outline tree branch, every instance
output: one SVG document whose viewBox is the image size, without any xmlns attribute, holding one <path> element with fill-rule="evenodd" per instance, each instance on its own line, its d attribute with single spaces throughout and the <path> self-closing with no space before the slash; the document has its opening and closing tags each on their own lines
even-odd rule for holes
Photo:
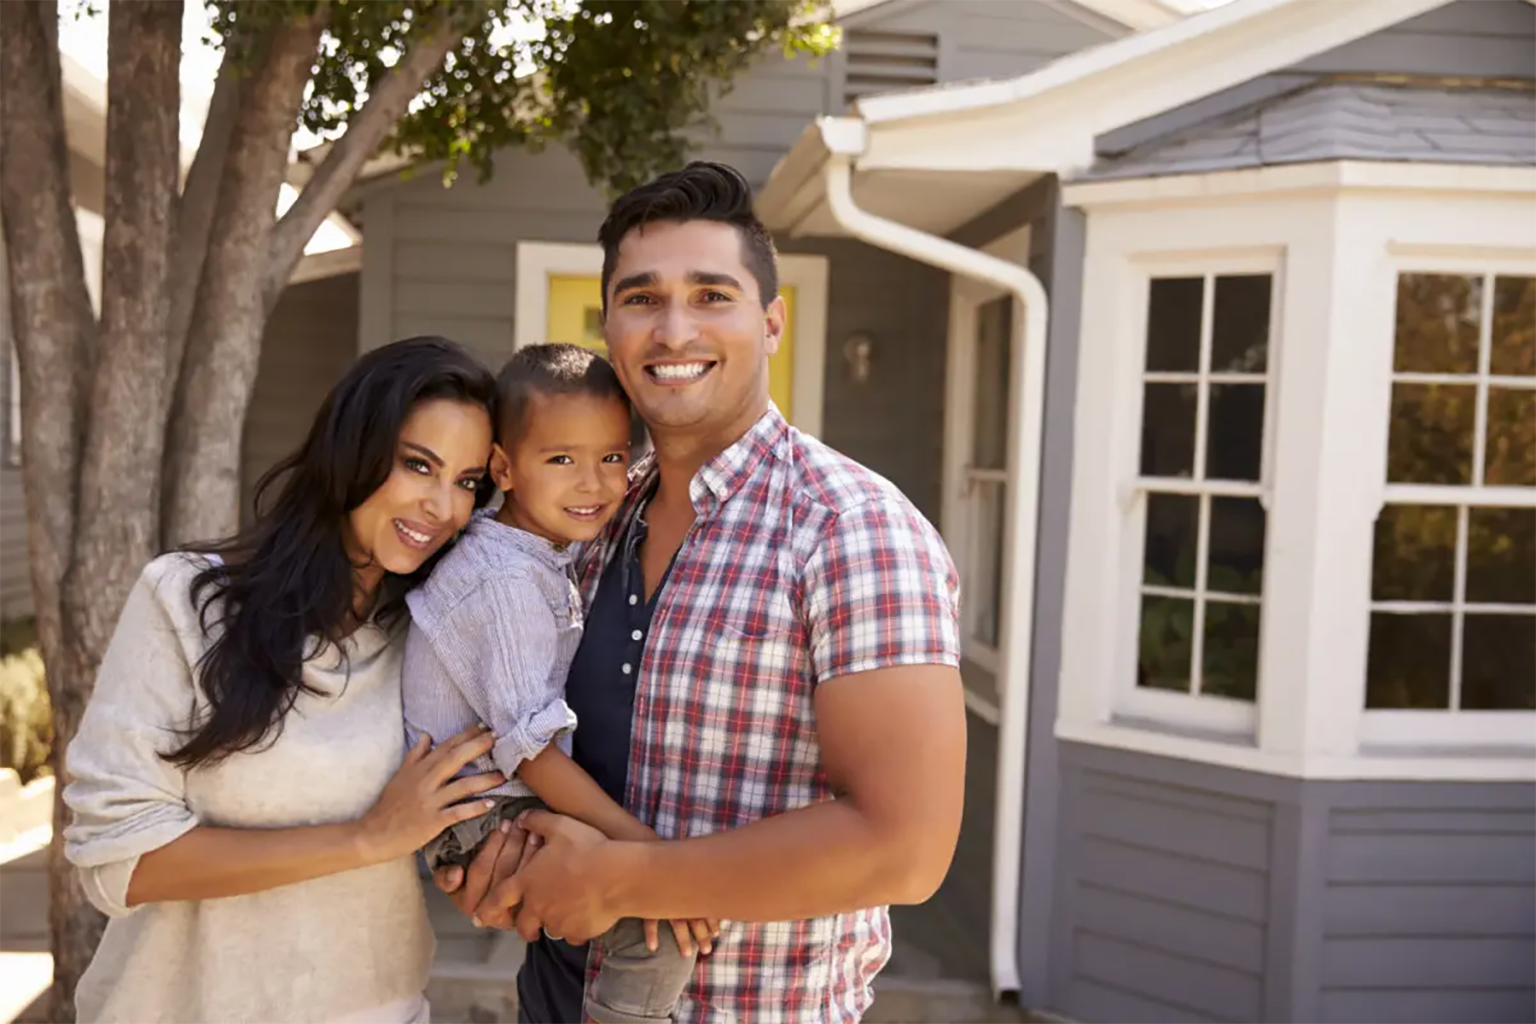
<svg viewBox="0 0 1536 1024">
<path fill-rule="evenodd" d="M 264 300 L 269 311 L 284 286 L 306 243 L 333 209 L 430 75 L 441 66 L 448 52 L 464 37 L 465 28 L 453 26 L 445 15 L 428 26 L 414 44 L 379 82 L 360 111 L 350 118 L 345 133 L 333 145 L 296 200 L 273 230 L 265 279 Z"/>
<path fill-rule="evenodd" d="M 256 375 L 266 308 L 257 283 L 263 280 L 278 197 L 300 103 L 311 73 L 324 23 L 320 16 L 277 24 L 264 46 L 257 67 L 242 79 L 242 94 L 232 130 L 177 393 L 167 434 L 164 492 L 165 540 L 172 545 L 227 536 L 238 524 L 242 424 Z"/>
<path fill-rule="evenodd" d="M 172 266 L 170 314 L 167 327 L 166 378 L 177 380 L 185 350 L 198 288 L 200 284 L 212 224 L 241 93 L 241 78 L 235 70 L 222 65 L 210 104 L 198 149 L 186 179 L 178 206 L 177 227 Z M 168 414 L 175 391 L 167 391 L 163 413 Z"/>
</svg>

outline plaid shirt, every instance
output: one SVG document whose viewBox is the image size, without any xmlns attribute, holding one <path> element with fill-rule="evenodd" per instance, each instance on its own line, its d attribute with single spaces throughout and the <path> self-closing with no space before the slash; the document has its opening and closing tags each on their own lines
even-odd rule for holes
<svg viewBox="0 0 1536 1024">
<path fill-rule="evenodd" d="M 958 577 L 940 536 L 894 485 L 792 427 L 772 407 L 742 438 L 704 466 L 689 484 L 697 518 L 681 545 L 659 600 L 637 680 L 625 806 L 665 838 L 695 837 L 736 827 L 834 797 L 821 763 L 813 698 L 816 684 L 841 675 L 911 664 L 959 665 Z M 727 924 L 677 1007 L 678 1022 L 736 1019 L 766 1024 L 858 1021 L 872 998 L 871 983 L 891 954 L 889 909 L 881 907 L 792 923 Z M 625 502 L 604 534 L 583 554 L 579 581 L 589 607 L 605 567 L 658 482 L 656 465 L 649 457 L 636 465 Z"/>
</svg>

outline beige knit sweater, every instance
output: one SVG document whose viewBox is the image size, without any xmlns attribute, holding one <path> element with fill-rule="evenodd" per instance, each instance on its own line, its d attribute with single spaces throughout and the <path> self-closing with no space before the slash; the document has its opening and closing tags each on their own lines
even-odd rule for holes
<svg viewBox="0 0 1536 1024">
<path fill-rule="evenodd" d="M 370 808 L 404 757 L 399 665 L 404 631 L 365 626 L 345 642 L 350 673 L 335 646 L 324 648 L 304 666 L 304 680 L 325 695 L 301 695 L 275 744 L 186 772 L 159 758 L 202 699 L 191 672 L 207 645 L 190 597 L 189 583 L 201 563 L 190 555 L 166 555 L 147 566 L 124 607 L 78 735 L 69 748 L 66 800 L 75 817 L 65 834 L 67 856 L 78 867 L 86 895 L 112 920 L 77 993 L 79 1021 L 166 1022 L 178 1021 L 325 1022 L 419 997 L 425 987 L 434 943 L 413 858 L 238 897 L 126 907 L 127 884 L 140 856 L 167 844 L 199 824 L 252 830 L 355 820 Z"/>
</svg>

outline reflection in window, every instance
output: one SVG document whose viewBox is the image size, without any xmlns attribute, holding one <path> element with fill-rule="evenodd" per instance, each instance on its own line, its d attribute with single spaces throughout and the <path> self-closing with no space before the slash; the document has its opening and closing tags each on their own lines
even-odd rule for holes
<svg viewBox="0 0 1536 1024">
<path fill-rule="evenodd" d="M 1375 528 L 1367 707 L 1376 709 L 1475 710 L 1536 710 L 1536 277 L 1409 274 L 1399 277 L 1386 501 Z"/>
<path fill-rule="evenodd" d="M 1252 702 L 1256 700 L 1266 517 L 1261 501 L 1272 295 L 1270 274 L 1153 279 L 1148 299 L 1140 465 L 1145 514 L 1137 683 L 1141 687 Z"/>
</svg>

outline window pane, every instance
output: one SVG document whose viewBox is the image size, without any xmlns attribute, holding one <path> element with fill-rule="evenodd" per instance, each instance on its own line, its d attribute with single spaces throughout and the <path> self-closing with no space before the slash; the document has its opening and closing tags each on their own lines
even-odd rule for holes
<svg viewBox="0 0 1536 1024">
<path fill-rule="evenodd" d="M 1443 275 L 1405 274 L 1398 278 L 1394 368 L 1400 372 L 1441 373 L 1476 373 L 1477 365 L 1482 278 Z"/>
<path fill-rule="evenodd" d="M 1192 384 L 1146 384 L 1143 416 L 1141 475 L 1191 479 L 1193 473 L 1197 386 Z"/>
<path fill-rule="evenodd" d="M 1213 305 L 1212 347 L 1210 368 L 1212 372 L 1264 373 L 1267 367 L 1272 283 L 1269 274 L 1216 277 Z"/>
<path fill-rule="evenodd" d="M 1264 420 L 1265 386 L 1257 385 L 1211 385 L 1205 475 L 1207 479 L 1259 481 L 1261 474 Z"/>
<path fill-rule="evenodd" d="M 975 404 L 973 410 L 973 441 L 972 464 L 978 468 L 1005 469 L 1007 445 L 1007 424 L 1010 377 L 1013 299 L 1006 296 L 983 305 L 977 311 L 975 362 Z"/>
<path fill-rule="evenodd" d="M 1398 384 L 1393 385 L 1388 458 L 1388 482 L 1468 485 L 1471 481 L 1471 458 L 1475 416 L 1476 388 L 1471 386 Z"/>
<path fill-rule="evenodd" d="M 1536 615 L 1467 615 L 1463 627 L 1463 676 L 1460 707 L 1470 710 L 1536 710 Z"/>
<path fill-rule="evenodd" d="M 1260 621 L 1260 607 L 1256 605 L 1208 601 L 1205 608 L 1205 628 L 1201 685 L 1201 694 L 1251 701 L 1256 698 Z"/>
<path fill-rule="evenodd" d="M 1536 605 L 1536 509 L 1489 509 L 1471 508 L 1468 514 L 1468 557 L 1465 600 L 1470 603 L 1503 603 Z"/>
<path fill-rule="evenodd" d="M 1407 615 L 1372 613 L 1367 674 L 1367 709 L 1448 709 L 1451 636 L 1451 616 L 1447 614 Z"/>
<path fill-rule="evenodd" d="M 1489 388 L 1488 403 L 1485 466 L 1485 482 L 1491 485 L 1522 486 L 1536 486 L 1536 389 Z"/>
<path fill-rule="evenodd" d="M 972 506 L 975 517 L 972 528 L 972 572 L 965 601 L 972 603 L 974 611 L 971 639 L 991 648 L 998 647 L 1003 572 L 1002 557 L 1006 509 L 1006 486 L 996 481 L 975 481 L 977 499 Z"/>
<path fill-rule="evenodd" d="M 1258 499 L 1213 497 L 1211 501 L 1211 518 L 1208 537 L 1208 564 L 1206 590 L 1221 593 L 1259 595 L 1262 590 L 1266 515 Z"/>
<path fill-rule="evenodd" d="M 1150 494 L 1147 500 L 1144 565 L 1144 582 L 1155 586 L 1194 587 L 1199 499 L 1194 496 Z"/>
<path fill-rule="evenodd" d="M 1495 279 L 1493 322 L 1491 332 L 1490 373 L 1497 375 L 1536 376 L 1536 277 L 1500 277 Z"/>
<path fill-rule="evenodd" d="M 1140 628 L 1140 656 L 1137 685 L 1148 688 L 1188 692 L 1191 663 L 1194 601 L 1150 596 L 1142 598 L 1142 614 Z"/>
<path fill-rule="evenodd" d="M 1451 602 L 1454 596 L 1454 556 L 1457 534 L 1457 512 L 1453 507 L 1389 506 L 1383 508 L 1375 526 L 1372 597 L 1375 601 L 1420 601 Z"/>
<path fill-rule="evenodd" d="M 1156 279 L 1151 282 L 1148 310 L 1146 369 L 1150 372 L 1196 372 L 1198 365 L 1204 280 L 1197 277 Z"/>
</svg>

